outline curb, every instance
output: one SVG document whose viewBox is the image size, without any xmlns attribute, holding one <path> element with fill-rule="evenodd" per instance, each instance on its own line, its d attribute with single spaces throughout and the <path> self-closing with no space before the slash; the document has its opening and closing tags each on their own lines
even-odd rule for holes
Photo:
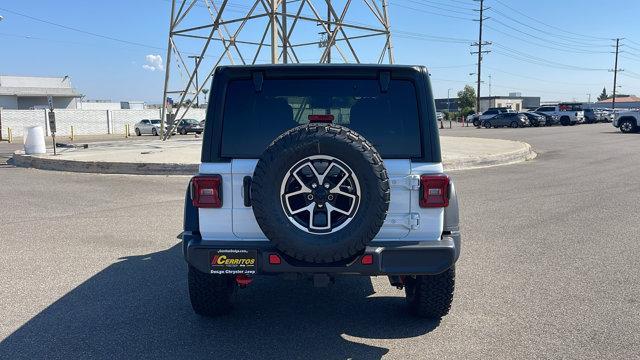
<svg viewBox="0 0 640 360">
<path fill-rule="evenodd" d="M 28 167 L 43 170 L 63 171 L 67 172 L 90 173 L 115 174 L 140 175 L 194 175 L 198 173 L 199 168 L 199 164 L 161 163 L 138 163 L 116 162 L 83 161 L 67 160 L 62 160 L 38 156 L 25 155 L 22 151 L 18 151 L 13 154 L 13 165 L 20 167 Z"/>
<path fill-rule="evenodd" d="M 20 167 L 57 171 L 85 173 L 119 174 L 128 175 L 196 175 L 199 170 L 199 164 L 169 163 L 147 163 L 113 162 L 85 161 L 56 159 L 51 156 L 37 156 L 27 155 L 22 151 L 16 151 L 13 155 L 13 165 Z M 445 171 L 456 171 L 482 168 L 513 164 L 534 159 L 537 155 L 528 143 L 520 142 L 523 146 L 520 150 L 500 154 L 465 158 L 456 160 L 444 160 L 443 164 Z"/>
<path fill-rule="evenodd" d="M 522 145 L 522 149 L 512 152 L 474 157 L 469 157 L 457 160 L 447 160 L 443 161 L 444 171 L 454 171 L 475 169 L 513 164 L 535 159 L 538 155 L 533 150 L 530 144 L 524 142 L 516 141 Z"/>
</svg>

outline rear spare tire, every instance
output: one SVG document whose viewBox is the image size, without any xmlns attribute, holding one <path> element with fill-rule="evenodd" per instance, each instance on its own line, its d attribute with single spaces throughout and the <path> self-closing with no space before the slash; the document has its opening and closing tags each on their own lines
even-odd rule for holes
<svg viewBox="0 0 640 360">
<path fill-rule="evenodd" d="M 347 259 L 361 252 L 379 231 L 386 217 L 390 199 L 388 176 L 382 160 L 375 148 L 359 134 L 343 126 L 322 124 L 309 124 L 296 127 L 279 136 L 264 152 L 256 165 L 251 185 L 251 201 L 256 220 L 266 236 L 280 251 L 299 260 L 316 263 L 328 263 Z"/>
</svg>

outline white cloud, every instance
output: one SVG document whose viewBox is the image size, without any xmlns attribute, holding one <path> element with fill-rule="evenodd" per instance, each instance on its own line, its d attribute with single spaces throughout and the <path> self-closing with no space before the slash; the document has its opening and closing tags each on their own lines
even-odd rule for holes
<svg viewBox="0 0 640 360">
<path fill-rule="evenodd" d="M 163 71 L 164 69 L 163 60 L 161 56 L 159 55 L 146 55 L 145 59 L 147 63 L 142 66 L 143 69 L 150 71 Z"/>
</svg>

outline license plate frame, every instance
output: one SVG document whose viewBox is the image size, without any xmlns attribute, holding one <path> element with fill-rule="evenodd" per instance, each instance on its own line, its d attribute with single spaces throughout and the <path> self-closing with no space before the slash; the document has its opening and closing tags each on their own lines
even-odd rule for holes
<svg viewBox="0 0 640 360">
<path fill-rule="evenodd" d="M 252 275 L 257 273 L 258 254 L 257 250 L 249 249 L 216 249 L 209 252 L 209 268 L 211 274 L 224 275 Z"/>
</svg>

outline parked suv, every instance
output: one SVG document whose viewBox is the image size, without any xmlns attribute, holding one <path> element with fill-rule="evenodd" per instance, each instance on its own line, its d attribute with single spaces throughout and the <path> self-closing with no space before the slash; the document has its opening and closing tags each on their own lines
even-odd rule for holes
<svg viewBox="0 0 640 360">
<path fill-rule="evenodd" d="M 613 126 L 620 129 L 624 133 L 634 133 L 638 131 L 640 123 L 640 110 L 635 110 L 631 111 L 623 111 L 615 114 L 614 119 L 612 123 Z"/>
<path fill-rule="evenodd" d="M 215 70 L 204 132 L 199 174 L 191 179 L 185 198 L 183 242 L 183 253 L 188 265 L 188 282 L 191 305 L 196 313 L 209 317 L 226 313 L 232 308 L 234 292 L 265 276 L 307 277 L 317 286 L 326 286 L 338 275 L 389 276 L 390 285 L 405 290 L 409 310 L 420 317 L 439 318 L 448 313 L 453 298 L 455 265 L 460 253 L 457 194 L 453 183 L 443 170 L 435 110 L 427 69 L 419 66 L 361 65 L 306 65 L 223 66 Z"/>
</svg>

